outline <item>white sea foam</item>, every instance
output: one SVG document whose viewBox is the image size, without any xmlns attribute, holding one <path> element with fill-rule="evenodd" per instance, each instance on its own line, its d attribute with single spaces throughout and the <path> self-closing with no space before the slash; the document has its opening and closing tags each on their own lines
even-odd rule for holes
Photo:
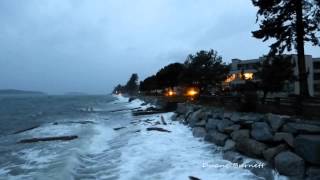
<svg viewBox="0 0 320 180">
<path fill-rule="evenodd" d="M 235 179 L 239 180 L 252 179 L 258 178 L 248 170 L 242 168 L 234 167 L 231 162 L 227 161 L 222 158 L 222 154 L 215 145 L 207 143 L 193 136 L 190 128 L 180 123 L 171 121 L 171 117 L 174 113 L 164 113 L 163 116 L 168 125 L 157 125 L 157 126 L 171 131 L 171 133 L 152 131 L 146 131 L 146 128 L 151 126 L 145 123 L 141 123 L 137 125 L 141 130 L 141 132 L 130 139 L 128 145 L 122 148 L 122 161 L 123 163 L 120 168 L 120 179 L 126 180 L 129 179 L 136 180 L 151 179 L 184 180 L 191 176 L 197 177 L 201 179 L 219 180 L 224 179 Z M 154 115 L 150 116 L 144 117 L 140 120 L 151 119 L 161 122 L 159 115 Z M 143 102 L 139 101 L 131 104 L 130 107 L 139 107 L 137 106 Z M 286 179 L 286 178 L 275 173 L 275 179 Z M 216 166 L 206 166 L 207 163 L 212 164 L 221 165 L 220 167 Z M 248 158 L 245 159 L 245 163 L 253 159 Z"/>
<path fill-rule="evenodd" d="M 120 179 L 162 179 L 183 180 L 188 179 L 188 176 L 194 176 L 203 179 L 247 179 L 252 174 L 248 171 L 243 169 L 226 169 L 204 168 L 203 164 L 207 162 L 214 162 L 220 164 L 227 164 L 231 162 L 223 160 L 221 153 L 213 153 L 214 146 L 200 141 L 192 136 L 190 129 L 183 125 L 175 122 L 168 121 L 168 117 L 172 114 L 168 113 L 169 114 L 164 114 L 165 120 L 173 124 L 156 126 L 161 127 L 171 131 L 171 133 L 152 131 L 145 131 L 146 126 L 141 125 L 142 132 L 130 140 L 128 145 L 122 149 L 122 159 L 123 163 Z"/>
<path fill-rule="evenodd" d="M 92 137 L 90 142 L 88 142 L 87 147 L 88 147 L 87 152 L 91 154 L 96 154 L 100 153 L 109 148 L 108 140 L 112 139 L 114 135 L 114 131 L 109 127 L 101 125 L 97 125 L 95 126 L 93 131 L 94 133 Z"/>
</svg>

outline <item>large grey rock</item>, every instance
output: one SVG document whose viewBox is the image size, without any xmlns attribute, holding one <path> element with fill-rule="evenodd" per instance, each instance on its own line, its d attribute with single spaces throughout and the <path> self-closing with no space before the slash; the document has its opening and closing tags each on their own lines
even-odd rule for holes
<svg viewBox="0 0 320 180">
<path fill-rule="evenodd" d="M 224 119 L 230 120 L 233 114 L 232 112 L 224 112 Z"/>
<path fill-rule="evenodd" d="M 216 131 L 210 131 L 206 134 L 205 139 L 206 141 L 215 143 L 216 145 L 220 146 L 224 146 L 225 144 L 225 142 L 228 138 L 228 136 L 222 133 L 220 133 Z"/>
<path fill-rule="evenodd" d="M 280 129 L 285 122 L 284 119 L 282 119 L 279 115 L 269 114 L 267 116 L 267 120 L 273 131 L 276 132 Z"/>
<path fill-rule="evenodd" d="M 305 169 L 305 164 L 303 159 L 297 155 L 289 151 L 285 151 L 280 153 L 275 157 L 274 162 L 275 167 L 278 171 L 280 174 L 288 176 L 301 177 L 305 176 L 304 175 Z"/>
<path fill-rule="evenodd" d="M 230 118 L 231 121 L 235 122 L 239 122 L 240 120 L 241 115 L 239 113 L 235 112 L 235 114 L 234 112 Z"/>
<path fill-rule="evenodd" d="M 177 106 L 176 113 L 181 114 L 187 114 L 189 112 L 193 110 L 193 109 L 192 105 L 184 103 L 178 103 Z"/>
<path fill-rule="evenodd" d="M 248 138 L 250 137 L 249 132 L 249 130 L 245 129 L 240 129 L 242 130 L 233 131 L 235 132 L 231 133 L 231 136 L 234 141 L 236 141 Z"/>
<path fill-rule="evenodd" d="M 206 132 L 205 128 L 201 127 L 194 127 L 192 130 L 193 136 L 198 137 L 205 137 L 206 136 Z"/>
<path fill-rule="evenodd" d="M 232 151 L 228 151 L 223 154 L 223 159 L 227 160 L 233 163 L 242 164 L 243 162 L 243 158 L 242 158 L 240 153 Z"/>
<path fill-rule="evenodd" d="M 249 121 L 240 121 L 238 122 L 241 126 L 242 127 L 245 129 L 251 129 L 252 125 L 254 122 L 255 121 L 251 121 L 247 120 Z"/>
<path fill-rule="evenodd" d="M 320 180 L 320 175 L 316 175 L 318 176 L 311 176 L 306 178 L 306 180 Z M 292 178 L 291 180 L 293 180 Z"/>
<path fill-rule="evenodd" d="M 273 139 L 273 134 L 272 136 L 271 130 L 267 123 L 263 122 L 258 122 L 253 124 L 251 132 L 251 136 L 255 139 L 259 141 L 269 141 Z"/>
<path fill-rule="evenodd" d="M 313 164 L 320 165 L 320 135 L 301 135 L 297 136 L 294 142 L 294 149 L 296 153 L 302 157 L 308 162 Z"/>
<path fill-rule="evenodd" d="M 313 134 L 320 134 L 320 126 L 310 124 L 300 123 L 287 123 L 283 126 L 282 131 L 291 133 L 296 134 L 296 133 Z"/>
<path fill-rule="evenodd" d="M 205 127 L 206 125 L 206 120 L 204 119 L 200 120 L 199 122 L 195 123 L 194 127 Z"/>
<path fill-rule="evenodd" d="M 214 119 L 222 120 L 224 117 L 224 110 L 222 109 L 217 109 L 212 115 Z"/>
<path fill-rule="evenodd" d="M 205 111 L 201 109 L 198 110 L 191 114 L 191 115 L 188 119 L 187 121 L 189 122 L 189 126 L 192 127 L 194 127 L 196 124 L 197 123 L 202 120 L 206 118 L 206 114 L 207 115 Z"/>
<path fill-rule="evenodd" d="M 216 130 L 217 126 L 217 125 L 220 120 L 210 118 L 209 120 L 208 118 L 208 120 L 205 127 L 206 127 L 207 130 Z"/>
<path fill-rule="evenodd" d="M 251 171 L 254 174 L 259 177 L 261 177 L 265 180 L 274 180 L 273 169 L 268 165 L 261 162 L 251 161 L 250 162 L 245 164 L 245 169 L 247 169 Z"/>
<path fill-rule="evenodd" d="M 286 150 L 287 148 L 287 146 L 283 144 L 277 146 L 276 147 L 270 148 L 269 148 L 263 151 L 263 156 L 268 162 L 272 162 L 273 158 L 278 154 L 281 152 Z"/>
<path fill-rule="evenodd" d="M 240 121 L 247 121 L 258 122 L 262 120 L 262 115 L 251 113 L 247 113 L 247 114 L 240 116 Z"/>
<path fill-rule="evenodd" d="M 228 127 L 234 124 L 233 123 L 233 122 L 229 120 L 224 119 L 220 121 L 219 121 L 217 125 L 218 132 L 219 131 L 223 133 L 224 132 L 224 128 Z"/>
<path fill-rule="evenodd" d="M 235 141 L 234 141 L 230 139 L 228 139 L 225 143 L 225 144 L 222 150 L 224 151 L 228 151 L 235 150 L 235 143 L 236 145 Z"/>
<path fill-rule="evenodd" d="M 243 139 L 236 141 L 236 149 L 241 152 L 251 157 L 262 157 L 263 150 L 264 151 L 267 147 L 266 145 L 262 143 L 252 139 L 246 138 L 244 139 Z"/>
<path fill-rule="evenodd" d="M 227 127 L 223 129 L 224 132 L 228 134 L 229 134 L 240 129 L 240 125 L 236 124 L 234 124 L 232 125 Z"/>
<path fill-rule="evenodd" d="M 186 114 L 178 114 L 176 113 L 172 115 L 171 118 L 172 121 L 179 121 L 181 123 L 185 122 L 185 118 Z"/>
<path fill-rule="evenodd" d="M 294 139 L 293 135 L 289 133 L 282 132 L 279 132 L 275 133 L 275 134 L 273 138 L 273 141 L 278 142 L 283 142 L 287 143 L 290 147 L 293 147 Z"/>
<path fill-rule="evenodd" d="M 320 178 L 320 166 L 316 167 L 318 166 L 313 166 L 309 167 L 306 171 L 306 175 L 310 177 L 315 177 L 319 176 Z"/>
</svg>

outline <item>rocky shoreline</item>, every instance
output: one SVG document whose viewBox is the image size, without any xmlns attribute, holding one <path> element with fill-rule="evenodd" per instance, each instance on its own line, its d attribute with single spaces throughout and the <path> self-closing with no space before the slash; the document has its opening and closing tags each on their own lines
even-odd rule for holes
<svg viewBox="0 0 320 180">
<path fill-rule="evenodd" d="M 263 114 L 234 112 L 226 111 L 222 108 L 214 107 L 207 107 L 186 103 L 178 103 L 172 120 L 180 122 L 187 125 L 192 128 L 193 135 L 206 141 L 220 146 L 224 154 L 224 158 L 234 163 L 242 164 L 241 155 L 261 160 L 267 163 L 263 168 L 255 168 L 249 169 L 255 174 L 266 179 L 273 179 L 272 173 L 272 169 L 277 170 L 280 174 L 295 180 L 301 179 L 316 180 L 320 180 L 320 122 L 312 121 L 306 121 L 291 117 L 272 114 Z M 165 106 L 163 101 L 155 98 L 145 97 L 140 98 L 145 101 L 160 106 Z"/>
</svg>

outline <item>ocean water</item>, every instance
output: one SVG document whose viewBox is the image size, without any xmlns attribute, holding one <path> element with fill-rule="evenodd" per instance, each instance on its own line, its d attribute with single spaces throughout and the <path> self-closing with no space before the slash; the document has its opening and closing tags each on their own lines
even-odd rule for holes
<svg viewBox="0 0 320 180">
<path fill-rule="evenodd" d="M 170 119 L 173 113 L 167 113 L 144 116 L 132 116 L 129 109 L 136 108 L 145 108 L 151 105 L 141 106 L 143 102 L 138 99 L 130 103 L 126 97 L 107 95 L 105 96 L 38 96 L 0 97 L 0 179 L 47 180 L 107 179 L 134 180 L 188 180 L 192 176 L 205 180 L 238 179 L 260 179 L 247 170 L 230 166 L 231 163 L 222 159 L 222 154 L 218 147 L 193 137 L 191 129 Z M 70 141 L 54 141 L 25 144 L 17 143 L 21 139 L 40 137 L 61 136 L 65 135 L 76 135 L 80 138 Z M 171 133 L 152 131 L 146 131 L 146 127 L 151 127 L 158 121 L 160 121 L 162 115 L 168 125 L 155 125 L 171 131 Z M 19 133 L 15 132 L 36 126 L 36 128 Z M 282 177 L 275 174 L 275 179 L 286 179 Z M 113 129 L 123 127 L 120 131 Z M 206 166 L 216 164 L 222 166 Z"/>
</svg>

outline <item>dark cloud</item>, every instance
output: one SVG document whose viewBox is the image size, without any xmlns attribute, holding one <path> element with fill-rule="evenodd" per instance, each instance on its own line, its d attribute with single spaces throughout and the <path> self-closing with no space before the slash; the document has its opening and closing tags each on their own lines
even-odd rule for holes
<svg viewBox="0 0 320 180">
<path fill-rule="evenodd" d="M 125 83 L 130 74 L 136 72 L 143 78 L 154 73 L 161 67 L 171 62 L 178 61 L 182 62 L 187 55 L 201 49 L 217 49 L 227 62 L 232 58 L 254 58 L 268 52 L 268 44 L 252 38 L 250 33 L 255 27 L 255 11 L 249 0 L 227 0 L 223 1 L 213 0 L 138 0 L 134 1 L 128 0 L 30 0 L 26 1 L 16 0 L 0 0 L 0 88 L 12 88 L 42 90 L 51 93 L 62 93 L 68 91 L 82 91 L 92 93 L 102 93 L 110 91 L 113 86 L 118 83 Z M 319 48 L 307 47 L 307 53 L 320 57 Z"/>
</svg>

